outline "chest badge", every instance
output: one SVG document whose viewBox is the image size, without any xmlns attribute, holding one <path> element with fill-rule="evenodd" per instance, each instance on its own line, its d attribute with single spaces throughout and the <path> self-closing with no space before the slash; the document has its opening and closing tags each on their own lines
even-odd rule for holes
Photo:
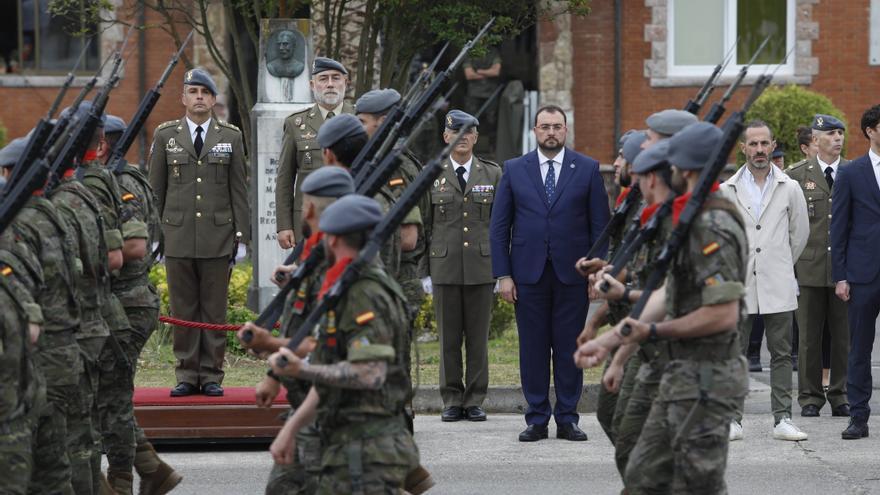
<svg viewBox="0 0 880 495">
<path fill-rule="evenodd" d="M 310 132 L 307 133 L 302 135 L 302 138 L 305 139 L 312 139 L 316 137 L 316 133 Z"/>
<path fill-rule="evenodd" d="M 168 142 L 166 144 L 166 152 L 175 153 L 179 153 L 184 151 L 182 147 L 180 147 L 174 138 L 170 138 Z"/>
<path fill-rule="evenodd" d="M 815 190 L 816 188 L 816 183 L 812 181 L 807 181 L 804 186 L 806 190 Z"/>
</svg>

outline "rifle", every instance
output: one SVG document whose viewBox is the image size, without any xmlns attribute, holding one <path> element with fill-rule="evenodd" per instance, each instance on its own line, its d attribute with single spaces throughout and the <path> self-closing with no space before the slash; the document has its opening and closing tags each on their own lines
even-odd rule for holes
<svg viewBox="0 0 880 495">
<path fill-rule="evenodd" d="M 161 96 L 161 90 L 177 64 L 184 50 L 193 36 L 195 30 L 192 30 L 180 46 L 169 62 L 155 86 L 146 93 L 140 102 L 139 106 L 122 135 L 113 149 L 107 162 L 107 168 L 113 171 L 117 175 L 123 172 L 127 164 L 124 157 L 130 147 L 134 142 L 139 132 L 145 124 L 148 117 Z"/>
<path fill-rule="evenodd" d="M 742 108 L 730 116 L 724 124 L 722 139 L 709 161 L 709 165 L 702 170 L 697 183 L 679 218 L 679 222 L 673 230 L 656 261 L 655 266 L 648 278 L 640 298 L 634 306 L 630 314 L 631 318 L 638 319 L 644 310 L 652 292 L 661 285 L 677 253 L 687 241 L 690 227 L 696 219 L 716 180 L 727 163 L 727 159 L 745 127 L 745 115 L 748 110 L 769 84 L 773 76 L 761 75 L 757 80 L 750 95 Z M 632 330 L 629 325 L 624 325 L 620 331 L 621 335 L 628 336 Z"/>
<path fill-rule="evenodd" d="M 725 105 L 731 97 L 734 91 L 738 88 L 745 78 L 749 70 L 770 40 L 769 34 L 761 44 L 752 56 L 747 65 L 742 67 L 736 78 L 720 100 L 714 103 L 706 115 L 703 120 L 714 124 L 718 122 L 726 110 Z"/>
<path fill-rule="evenodd" d="M 470 122 L 461 128 L 454 139 L 444 148 L 442 152 L 427 164 L 394 205 L 389 212 L 372 231 L 366 244 L 360 251 L 357 257 L 350 263 L 337 281 L 324 296 L 300 326 L 287 344 L 288 349 L 295 350 L 301 342 L 321 320 L 326 312 L 334 309 L 343 295 L 360 277 L 362 273 L 379 253 L 382 247 L 398 228 L 410 210 L 417 204 L 419 200 L 432 186 L 433 181 L 443 172 L 443 162 L 466 133 L 473 127 L 474 123 Z M 288 361 L 282 355 L 276 362 L 279 367 L 285 367 Z"/>
<path fill-rule="evenodd" d="M 596 241 L 585 256 L 588 260 L 593 258 L 600 247 L 606 243 L 613 232 L 623 227 L 625 220 L 634 210 L 638 208 L 642 197 L 639 185 L 637 182 L 630 189 L 623 201 L 615 208 L 609 221 L 603 229 Z"/>
<path fill-rule="evenodd" d="M 739 36 L 733 45 L 724 56 L 723 60 L 716 65 L 712 73 L 699 91 L 694 99 L 688 101 L 685 106 L 684 110 L 695 115 L 698 115 L 703 105 L 715 88 L 718 81 L 729 63 L 733 58 L 732 55 L 740 39 Z"/>
</svg>

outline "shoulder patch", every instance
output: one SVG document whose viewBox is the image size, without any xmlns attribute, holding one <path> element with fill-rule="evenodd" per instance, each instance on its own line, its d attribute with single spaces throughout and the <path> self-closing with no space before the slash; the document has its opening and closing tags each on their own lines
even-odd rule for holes
<svg viewBox="0 0 880 495">
<path fill-rule="evenodd" d="M 178 125 L 180 121 L 179 118 L 178 120 L 174 120 L 165 122 L 157 126 L 156 131 L 162 130 L 162 129 Z"/>
<path fill-rule="evenodd" d="M 479 160 L 480 161 L 485 164 L 488 165 L 496 167 L 501 168 L 499 164 L 495 162 L 485 159 L 481 157 L 477 157 Z"/>
<path fill-rule="evenodd" d="M 806 163 L 807 163 L 807 160 L 802 160 L 800 161 L 795 163 L 789 166 L 784 170 L 787 171 L 791 171 L 797 169 L 801 167 Z"/>
<path fill-rule="evenodd" d="M 364 325 L 368 323 L 373 320 L 375 316 L 374 312 L 370 311 L 365 312 L 360 314 L 356 316 L 355 320 L 358 325 Z"/>
<path fill-rule="evenodd" d="M 396 178 L 391 180 L 390 180 L 388 184 L 390 187 L 394 187 L 404 185 L 405 183 L 404 179 L 400 178 Z"/>
<path fill-rule="evenodd" d="M 240 132 L 240 129 L 236 126 L 232 124 L 222 120 L 217 120 L 218 124 L 223 127 L 229 128 L 234 130 Z"/>
<path fill-rule="evenodd" d="M 134 199 L 135 199 L 135 195 L 131 193 L 124 193 L 121 198 L 123 202 L 128 202 Z"/>
<path fill-rule="evenodd" d="M 712 254 L 720 249 L 720 245 L 716 242 L 712 242 L 707 245 L 703 247 L 702 252 L 704 256 L 708 256 L 708 255 Z"/>
<path fill-rule="evenodd" d="M 5 265 L 0 265 L 0 274 L 7 277 L 13 274 L 13 270 L 10 266 L 3 264 Z"/>
</svg>

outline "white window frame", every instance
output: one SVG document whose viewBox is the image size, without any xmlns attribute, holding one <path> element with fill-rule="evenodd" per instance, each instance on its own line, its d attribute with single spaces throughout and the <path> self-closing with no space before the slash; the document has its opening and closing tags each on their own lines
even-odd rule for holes
<svg viewBox="0 0 880 495">
<path fill-rule="evenodd" d="M 687 79 L 704 77 L 709 77 L 716 65 L 675 65 L 675 17 L 674 12 L 676 0 L 668 0 L 667 10 L 667 70 L 666 77 L 672 79 L 682 78 Z M 795 63 L 796 53 L 792 50 L 796 42 L 796 32 L 797 0 L 786 0 L 786 53 L 791 52 L 785 64 L 776 69 L 777 65 L 756 64 L 752 66 L 749 72 L 750 76 L 776 70 L 776 76 L 793 76 L 795 72 Z M 724 0 L 724 40 L 722 44 L 726 53 L 736 40 L 736 0 Z M 734 59 L 726 68 L 722 75 L 724 79 L 735 77 L 744 65 L 736 63 L 734 53 Z"/>
</svg>

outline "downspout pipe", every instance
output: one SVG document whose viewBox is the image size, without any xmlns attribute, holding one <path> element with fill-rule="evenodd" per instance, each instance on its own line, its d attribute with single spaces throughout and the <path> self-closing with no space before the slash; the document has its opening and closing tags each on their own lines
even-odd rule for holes
<svg viewBox="0 0 880 495">
<path fill-rule="evenodd" d="M 612 148 L 613 151 L 612 156 L 616 157 L 617 147 L 621 133 L 621 126 L 622 98 L 621 100 L 622 84 L 622 0 L 615 0 L 614 7 L 614 78 L 614 128 Z"/>
</svg>

